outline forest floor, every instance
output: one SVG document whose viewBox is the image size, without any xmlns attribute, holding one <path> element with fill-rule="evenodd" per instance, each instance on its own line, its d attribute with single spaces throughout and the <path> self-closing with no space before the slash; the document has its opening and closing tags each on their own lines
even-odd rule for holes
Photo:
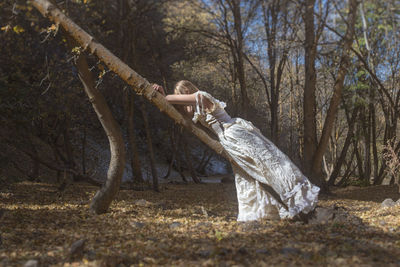
<svg viewBox="0 0 400 267">
<path fill-rule="evenodd" d="M 178 266 L 284 266 L 289 265 L 358 266 L 400 266 L 400 204 L 393 207 L 381 207 L 381 202 L 388 197 L 395 201 L 400 197 L 395 186 L 353 187 L 333 190 L 333 195 L 321 197 L 320 205 L 326 207 L 335 205 L 341 219 L 319 224 L 304 224 L 299 222 L 262 220 L 258 222 L 242 223 L 236 221 L 237 207 L 234 184 L 163 184 L 161 192 L 121 190 L 107 214 L 94 215 L 89 212 L 88 205 L 97 188 L 84 184 L 69 185 L 63 193 L 59 193 L 55 184 L 23 182 L 8 185 L 0 191 L 0 266 L 22 266 L 29 260 L 36 260 L 40 266 L 153 266 L 157 265 Z M 85 240 L 83 245 L 79 246 L 77 240 Z"/>
</svg>

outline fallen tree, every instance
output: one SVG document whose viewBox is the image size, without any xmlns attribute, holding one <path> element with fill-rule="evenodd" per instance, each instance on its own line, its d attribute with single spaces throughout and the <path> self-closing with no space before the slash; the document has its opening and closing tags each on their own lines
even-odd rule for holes
<svg viewBox="0 0 400 267">
<path fill-rule="evenodd" d="M 63 28 L 67 34 L 74 38 L 84 52 L 86 51 L 96 56 L 112 71 L 124 80 L 138 95 L 142 95 L 153 104 L 179 124 L 186 128 L 203 142 L 217 153 L 236 165 L 228 153 L 224 149 L 220 143 L 212 138 L 203 130 L 195 125 L 189 120 L 183 117 L 172 105 L 168 103 L 162 95 L 154 90 L 151 84 L 118 58 L 70 19 L 53 4 L 48 0 L 32 0 L 31 3 L 44 16 Z M 112 196 L 115 197 L 117 191 L 107 192 L 115 187 L 110 185 L 109 189 L 103 187 L 98 193 L 101 191 L 103 195 L 96 194 L 97 197 L 92 200 L 91 207 L 98 206 L 97 202 L 108 203 L 107 206 L 102 206 L 102 208 L 94 211 L 97 213 L 105 212 L 110 203 L 102 201 L 102 195 Z M 114 176 L 107 178 L 106 184 L 113 185 L 119 185 L 121 177 L 117 178 Z M 272 193 L 273 197 L 277 195 L 268 185 L 264 185 L 264 189 Z M 282 203 L 278 196 L 277 201 Z"/>
</svg>

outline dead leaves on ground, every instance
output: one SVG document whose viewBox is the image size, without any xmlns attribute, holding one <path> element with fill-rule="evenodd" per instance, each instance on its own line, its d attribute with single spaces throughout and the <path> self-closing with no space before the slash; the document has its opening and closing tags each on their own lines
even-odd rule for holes
<svg viewBox="0 0 400 267">
<path fill-rule="evenodd" d="M 320 206 L 339 206 L 341 219 L 324 224 L 303 225 L 302 223 L 285 221 L 264 221 L 245 223 L 236 222 L 237 208 L 234 184 L 164 185 L 162 192 L 121 190 L 109 213 L 101 215 L 92 215 L 88 210 L 89 201 L 97 189 L 90 186 L 79 184 L 69 186 L 61 196 L 54 185 L 27 182 L 11 185 L 0 192 L 0 209 L 4 211 L 0 224 L 0 266 L 22 265 L 29 260 L 37 260 L 40 265 L 73 266 L 88 266 L 147 265 L 202 265 L 207 266 L 224 265 L 319 265 L 400 264 L 400 206 L 381 208 L 379 202 L 356 200 L 364 197 L 364 189 L 354 188 L 352 192 L 348 190 L 337 191 L 335 196 L 320 200 Z M 370 197 L 376 201 L 379 198 L 375 195 Z M 70 247 L 74 244 L 78 249 Z"/>
</svg>

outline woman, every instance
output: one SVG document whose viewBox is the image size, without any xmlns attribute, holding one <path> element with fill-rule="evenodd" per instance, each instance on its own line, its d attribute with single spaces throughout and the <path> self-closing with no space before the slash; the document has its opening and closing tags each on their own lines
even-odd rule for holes
<svg viewBox="0 0 400 267">
<path fill-rule="evenodd" d="M 159 91 L 170 104 L 183 105 L 184 110 L 193 117 L 193 122 L 199 122 L 217 135 L 222 146 L 235 162 L 232 167 L 235 175 L 239 212 L 237 220 L 242 221 L 258 220 L 262 218 L 271 219 L 300 217 L 305 220 L 315 208 L 318 200 L 319 188 L 311 183 L 285 154 L 280 151 L 274 144 L 261 134 L 259 130 L 250 122 L 239 118 L 231 118 L 224 109 L 226 104 L 216 99 L 209 94 L 200 90 L 190 82 L 183 80 L 176 84 L 174 94 L 165 96 L 163 88 L 157 84 L 153 85 L 154 90 Z M 264 185 L 272 188 L 274 192 L 268 191 Z"/>
</svg>

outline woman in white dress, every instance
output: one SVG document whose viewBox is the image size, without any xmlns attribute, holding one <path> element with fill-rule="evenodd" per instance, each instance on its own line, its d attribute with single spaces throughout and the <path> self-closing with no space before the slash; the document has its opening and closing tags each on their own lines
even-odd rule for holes
<svg viewBox="0 0 400 267">
<path fill-rule="evenodd" d="M 199 90 L 191 82 L 183 80 L 177 83 L 173 95 L 165 95 L 163 88 L 155 83 L 153 88 L 163 94 L 169 103 L 177 105 L 182 105 L 185 112 L 193 116 L 193 122 L 199 122 L 217 135 L 222 146 L 235 162 L 232 167 L 234 172 L 238 203 L 238 221 L 249 221 L 264 218 L 268 219 L 291 218 L 299 217 L 303 219 L 308 217 L 315 208 L 318 200 L 319 188 L 311 183 L 301 172 L 295 164 L 269 140 L 261 134 L 259 130 L 250 122 L 240 118 L 231 118 L 224 109 L 226 104 L 214 98 L 208 93 Z"/>
</svg>

